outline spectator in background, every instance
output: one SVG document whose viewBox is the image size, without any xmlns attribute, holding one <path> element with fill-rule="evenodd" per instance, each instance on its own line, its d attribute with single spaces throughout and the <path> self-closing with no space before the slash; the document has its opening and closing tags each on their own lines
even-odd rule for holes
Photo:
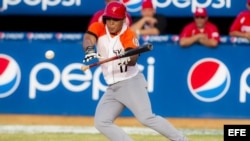
<svg viewBox="0 0 250 141">
<path fill-rule="evenodd" d="M 240 37 L 245 38 L 249 40 L 250 40 L 250 0 L 247 0 L 246 6 L 247 10 L 245 10 L 239 13 L 233 22 L 230 28 L 229 35 L 230 33 L 230 36 Z"/>
<path fill-rule="evenodd" d="M 180 35 L 180 46 L 185 47 L 191 46 L 191 45 L 195 43 L 199 43 L 202 45 L 209 47 L 217 47 L 218 43 L 219 43 L 220 37 L 219 32 L 217 26 L 209 21 L 208 20 L 208 14 L 206 9 L 204 8 L 196 8 L 196 10 L 194 14 L 194 21 L 186 25 L 183 29 Z"/>
<path fill-rule="evenodd" d="M 105 8 L 103 9 L 102 9 L 96 12 L 92 17 L 88 25 L 90 25 L 94 22 L 102 22 L 102 17 L 104 13 Z M 126 17 L 125 21 L 127 25 L 131 26 L 132 24 L 132 18 L 129 13 L 126 13 Z M 106 5 L 110 2 L 117 1 L 119 0 L 105 0 L 105 5 Z"/>
<path fill-rule="evenodd" d="M 132 26 L 131 24 L 131 29 L 135 31 L 138 36 L 141 35 L 155 35 L 164 34 L 167 26 L 167 22 L 165 17 L 163 15 L 157 14 L 155 9 L 151 0 L 143 0 L 141 8 L 141 17 L 138 18 L 134 20 Z"/>
</svg>

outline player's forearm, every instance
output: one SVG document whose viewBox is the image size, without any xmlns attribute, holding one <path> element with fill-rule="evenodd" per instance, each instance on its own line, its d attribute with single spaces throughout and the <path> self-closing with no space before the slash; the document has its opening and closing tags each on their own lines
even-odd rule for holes
<svg viewBox="0 0 250 141">
<path fill-rule="evenodd" d="M 145 20 L 143 18 L 138 21 L 134 23 L 130 26 L 131 29 L 135 31 L 139 29 L 139 30 L 142 29 L 143 26 L 145 22 Z"/>
<path fill-rule="evenodd" d="M 193 37 L 185 37 L 181 38 L 179 44 L 181 45 L 179 46 L 186 47 L 187 47 L 195 43 L 196 41 L 197 43 L 197 41 L 196 37 L 192 36 Z"/>
<path fill-rule="evenodd" d="M 96 42 L 95 37 L 92 35 L 86 33 L 85 35 L 84 33 L 83 44 L 83 49 L 86 50 L 86 48 L 90 46 L 94 46 Z"/>
<path fill-rule="evenodd" d="M 229 33 L 231 37 L 232 36 L 239 37 L 246 38 L 246 33 L 238 31 L 233 31 Z"/>
<path fill-rule="evenodd" d="M 203 39 L 205 40 L 200 40 L 200 42 L 201 44 L 206 46 L 209 47 L 213 48 L 218 46 L 218 41 L 214 39 Z"/>
<path fill-rule="evenodd" d="M 140 30 L 140 34 L 143 35 L 159 35 L 160 33 L 160 32 L 157 28 L 153 27 L 154 28 L 149 28 Z"/>
</svg>

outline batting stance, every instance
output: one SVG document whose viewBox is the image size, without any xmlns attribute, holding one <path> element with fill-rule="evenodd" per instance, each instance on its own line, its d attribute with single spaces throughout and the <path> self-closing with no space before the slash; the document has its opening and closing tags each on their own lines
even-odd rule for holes
<svg viewBox="0 0 250 141">
<path fill-rule="evenodd" d="M 137 63 L 138 54 L 132 56 L 123 58 L 102 64 L 101 65 L 103 75 L 108 86 L 107 90 L 100 100 L 96 108 L 94 122 L 97 129 L 109 139 L 113 141 L 132 141 L 132 139 L 120 128 L 114 124 L 115 120 L 126 107 L 130 110 L 139 121 L 141 123 L 146 126 L 155 130 L 172 141 L 187 141 L 188 139 L 165 119 L 152 113 L 151 105 L 147 90 L 147 83 L 143 75 L 139 70 Z M 111 2 L 106 6 L 103 18 L 103 22 L 96 22 L 90 25 L 87 31 L 84 35 L 84 41 L 83 46 L 85 53 L 84 63 L 94 58 L 98 58 L 101 60 L 104 58 L 108 58 L 139 46 L 138 40 L 136 34 L 131 30 L 127 26 L 124 22 L 126 14 L 126 8 L 121 2 Z M 97 53 L 95 50 L 94 46 L 96 46 Z"/>
</svg>

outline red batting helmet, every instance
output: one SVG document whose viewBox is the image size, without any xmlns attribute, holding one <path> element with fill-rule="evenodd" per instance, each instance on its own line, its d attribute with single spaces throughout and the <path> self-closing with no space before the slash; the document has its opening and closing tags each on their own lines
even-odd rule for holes
<svg viewBox="0 0 250 141">
<path fill-rule="evenodd" d="M 109 2 L 106 7 L 103 15 L 104 18 L 111 17 L 109 18 L 120 19 L 124 19 L 126 15 L 126 9 L 125 5 L 120 2 L 116 1 L 112 2 Z"/>
</svg>

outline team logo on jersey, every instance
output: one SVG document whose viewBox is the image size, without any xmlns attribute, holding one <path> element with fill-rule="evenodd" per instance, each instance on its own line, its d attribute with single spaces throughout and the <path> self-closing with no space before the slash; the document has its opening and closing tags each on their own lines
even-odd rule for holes
<svg viewBox="0 0 250 141">
<path fill-rule="evenodd" d="M 139 42 L 137 38 L 133 38 L 133 41 L 134 45 L 139 46 Z"/>
<path fill-rule="evenodd" d="M 8 96 L 12 94 L 16 90 L 19 85 L 21 79 L 21 75 L 20 68 L 16 61 L 12 58 L 11 57 L 4 54 L 0 54 L 0 65 L 1 63 L 0 70 L 0 98 L 3 98 Z"/>
<path fill-rule="evenodd" d="M 121 2 L 125 4 L 127 8 L 127 11 L 132 12 L 137 12 L 141 10 L 141 8 L 142 0 L 121 0 Z"/>
<path fill-rule="evenodd" d="M 190 90 L 193 96 L 202 101 L 207 102 L 212 102 L 216 101 L 220 99 L 225 95 L 229 88 L 231 79 L 229 71 L 225 64 L 218 60 L 213 58 L 205 58 L 198 61 L 194 64 L 192 66 L 188 73 L 188 78 L 187 78 L 189 90 Z"/>
</svg>

